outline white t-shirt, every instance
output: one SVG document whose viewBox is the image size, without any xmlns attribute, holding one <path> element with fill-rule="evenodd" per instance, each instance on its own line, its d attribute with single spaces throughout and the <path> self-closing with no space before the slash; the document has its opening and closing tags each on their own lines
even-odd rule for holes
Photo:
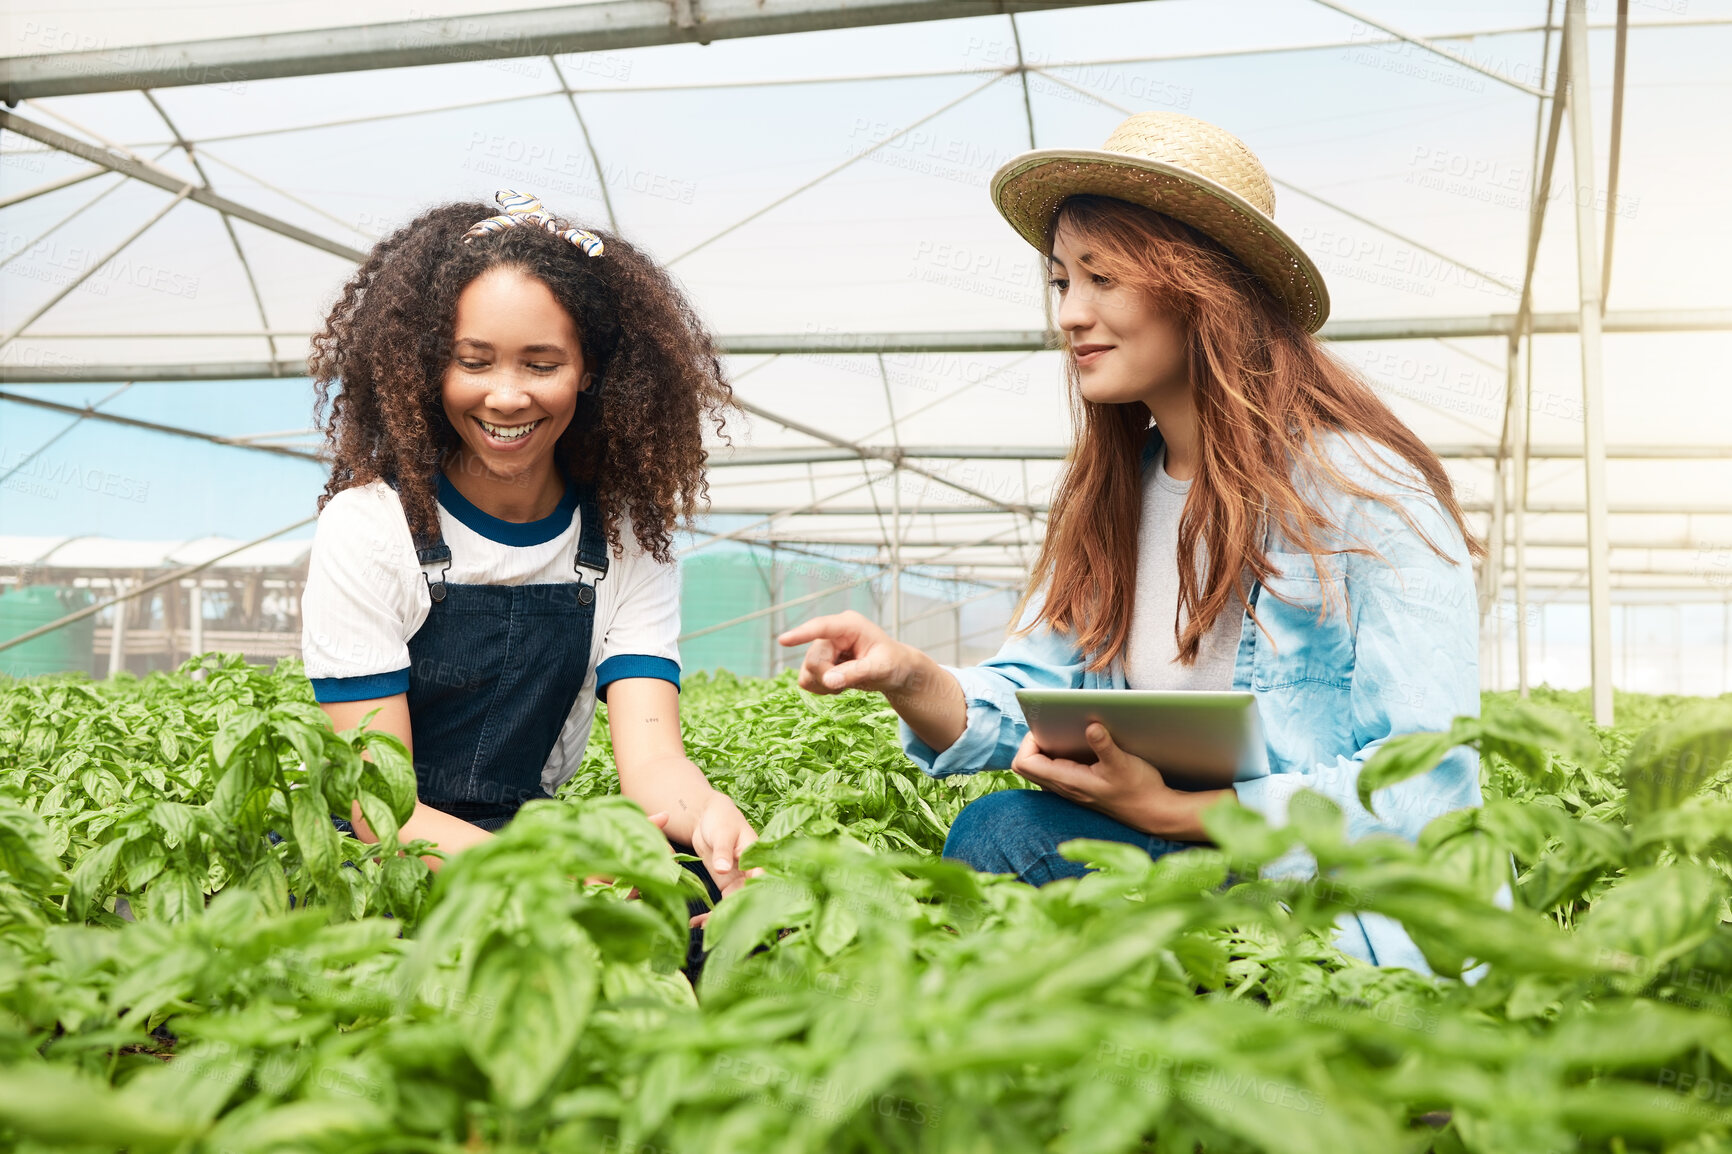
<svg viewBox="0 0 1732 1154">
<path fill-rule="evenodd" d="M 431 606 L 430 593 L 398 495 L 383 481 L 345 490 L 332 498 L 319 517 L 303 598 L 303 658 L 318 701 L 372 700 L 407 691 L 409 680 L 409 640 L 425 622 Z M 542 786 L 551 794 L 576 771 L 586 747 L 598 695 L 605 700 L 607 685 L 626 677 L 656 677 L 679 685 L 680 582 L 678 564 L 662 564 L 642 552 L 622 519 L 623 556 L 610 552 L 608 573 L 597 585 L 589 668 L 585 681 L 542 771 Z M 443 537 L 452 554 L 447 583 L 469 585 L 510 585 L 572 582 L 595 574 L 574 569 L 580 518 L 566 501 L 552 517 L 529 523 L 506 522 L 479 510 L 441 478 L 438 513 Z"/>
<path fill-rule="evenodd" d="M 1179 662 L 1174 626 L 1179 614 L 1178 528 L 1192 482 L 1173 479 L 1164 469 L 1164 446 L 1145 470 L 1139 534 L 1134 601 L 1125 658 L 1127 688 L 1139 690 L 1231 690 L 1244 615 L 1233 601 L 1200 639 L 1198 658 L 1189 667 Z M 1200 581 L 1207 569 L 1199 557 L 1197 567 Z"/>
</svg>

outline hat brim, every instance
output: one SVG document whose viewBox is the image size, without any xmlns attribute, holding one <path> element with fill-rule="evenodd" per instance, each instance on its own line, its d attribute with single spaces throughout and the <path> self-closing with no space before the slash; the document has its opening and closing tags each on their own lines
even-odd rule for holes
<svg viewBox="0 0 1732 1154">
<path fill-rule="evenodd" d="M 1046 232 L 1063 199 L 1077 195 L 1099 195 L 1130 202 L 1166 214 L 1210 236 L 1234 254 L 1285 306 L 1290 316 L 1310 333 L 1319 330 L 1329 314 L 1330 302 L 1321 273 L 1301 248 L 1264 213 L 1224 186 L 1178 166 L 1104 150 L 1040 150 L 1016 156 L 996 172 L 990 185 L 994 205 L 1021 236 L 1045 255 Z"/>
</svg>

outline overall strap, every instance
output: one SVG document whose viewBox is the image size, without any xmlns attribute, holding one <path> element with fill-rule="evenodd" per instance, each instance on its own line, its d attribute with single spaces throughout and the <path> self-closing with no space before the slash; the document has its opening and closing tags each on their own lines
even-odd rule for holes
<svg viewBox="0 0 1732 1154">
<path fill-rule="evenodd" d="M 595 584 L 606 578 L 610 566 L 606 538 L 594 488 L 591 484 L 578 487 L 578 511 L 580 530 L 574 562 L 574 571 L 578 572 L 578 598 L 580 603 L 587 606 L 593 603 L 595 596 Z M 582 572 L 585 568 L 595 573 L 593 582 L 584 582 Z"/>
<path fill-rule="evenodd" d="M 435 520 L 434 537 L 429 541 L 415 535 L 413 540 L 418 562 L 429 588 L 431 600 L 436 603 L 444 601 L 446 594 L 445 575 L 451 565 L 452 555 Z M 393 478 L 385 478 L 387 485 L 394 491 L 399 491 L 398 482 Z"/>
</svg>

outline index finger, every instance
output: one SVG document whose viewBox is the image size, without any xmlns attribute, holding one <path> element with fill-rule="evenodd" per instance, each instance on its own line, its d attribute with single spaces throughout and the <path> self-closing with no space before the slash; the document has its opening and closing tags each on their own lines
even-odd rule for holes
<svg viewBox="0 0 1732 1154">
<path fill-rule="evenodd" d="M 813 618 L 781 633 L 777 639 L 779 644 L 785 647 L 791 647 L 821 638 L 833 639 L 846 633 L 846 625 L 839 615 L 826 615 Z"/>
</svg>

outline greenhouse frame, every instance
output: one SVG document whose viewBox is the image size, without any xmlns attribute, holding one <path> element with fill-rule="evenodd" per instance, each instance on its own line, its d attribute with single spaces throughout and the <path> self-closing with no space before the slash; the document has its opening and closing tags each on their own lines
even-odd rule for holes
<svg viewBox="0 0 1732 1154">
<path fill-rule="evenodd" d="M 287 590 L 304 555 L 319 477 L 316 430 L 199 419 L 175 397 L 309 399 L 304 346 L 343 279 L 373 241 L 432 201 L 519 185 L 645 245 L 682 278 L 717 333 L 741 411 L 711 451 L 711 507 L 684 549 L 687 663 L 764 674 L 781 665 L 771 635 L 810 613 L 856 607 L 947 662 L 991 654 L 1026 581 L 1070 434 L 1059 353 L 1037 257 L 993 213 L 983 187 L 996 166 L 1027 147 L 1094 146 L 1121 117 L 1153 105 L 1204 116 L 1240 134 L 1270 167 L 1284 225 L 1322 266 L 1337 303 L 1322 332 L 1445 460 L 1488 551 L 1478 575 L 1484 684 L 1511 689 L 1578 676 L 1603 723 L 1642 643 L 1632 620 L 1660 611 L 1676 622 L 1675 666 L 1694 645 L 1694 689 L 1725 690 L 1732 637 L 1732 479 L 1724 393 L 1700 366 L 1728 363 L 1732 300 L 1707 274 L 1732 238 L 1701 223 L 1728 175 L 1723 154 L 1679 166 L 1682 90 L 1698 145 L 1732 127 L 1732 102 L 1701 88 L 1732 34 L 1732 7 L 1546 1 L 1421 11 L 1298 0 L 1228 6 L 1185 0 L 604 0 L 512 10 L 470 0 L 421 10 L 317 0 L 294 9 L 229 10 L 208 38 L 159 45 L 136 11 L 99 35 L 70 17 L 18 16 L 0 70 L 0 407 L 8 426 L 0 458 L 0 582 L 23 587 L 57 571 L 103 625 L 88 643 L 123 669 L 126 616 L 105 603 L 149 593 L 139 652 L 185 653 L 205 624 L 204 590 L 241 571 Z M 118 514 L 48 532 L 38 505 L 67 485 L 48 442 L 111 428 L 174 458 L 250 462 L 237 477 L 300 503 L 230 494 L 251 511 L 140 550 Z M 1251 98 L 1249 69 L 1293 96 L 1291 109 Z"/>
</svg>

